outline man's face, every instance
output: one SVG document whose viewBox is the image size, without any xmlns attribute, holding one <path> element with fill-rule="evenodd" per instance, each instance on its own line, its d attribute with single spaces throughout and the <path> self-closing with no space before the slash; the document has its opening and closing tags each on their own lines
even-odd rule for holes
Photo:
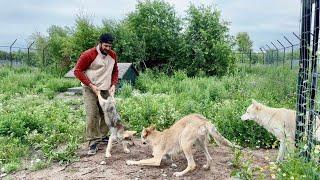
<svg viewBox="0 0 320 180">
<path fill-rule="evenodd" d="M 105 42 L 101 43 L 100 44 L 100 49 L 101 53 L 105 54 L 106 55 L 107 55 L 109 50 L 111 50 L 112 44 L 108 43 L 103 43 Z"/>
</svg>

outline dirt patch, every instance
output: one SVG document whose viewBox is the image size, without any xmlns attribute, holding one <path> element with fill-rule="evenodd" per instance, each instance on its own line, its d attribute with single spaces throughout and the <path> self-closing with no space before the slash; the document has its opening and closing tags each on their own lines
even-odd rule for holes
<svg viewBox="0 0 320 180">
<path fill-rule="evenodd" d="M 170 162 L 166 160 L 162 160 L 160 167 L 132 166 L 126 166 L 125 161 L 129 159 L 138 160 L 151 157 L 151 148 L 147 145 L 143 145 L 139 140 L 135 140 L 135 146 L 130 147 L 132 153 L 128 154 L 123 153 L 122 144 L 115 144 L 111 152 L 112 156 L 111 158 L 105 159 L 104 152 L 106 145 L 100 145 L 98 153 L 93 156 L 85 156 L 87 149 L 85 143 L 80 149 L 78 153 L 81 158 L 78 162 L 74 162 L 70 164 L 62 166 L 55 164 L 48 168 L 33 172 L 26 170 L 18 172 L 9 176 L 9 178 L 18 179 L 115 179 L 119 180 L 136 179 L 134 180 L 143 179 L 213 179 L 220 180 L 229 179 L 232 168 L 231 161 L 233 157 L 232 151 L 228 148 L 211 145 L 210 144 L 209 151 L 213 159 L 210 170 L 205 170 L 200 167 L 206 163 L 206 159 L 203 152 L 200 151 L 196 148 L 194 148 L 194 156 L 197 166 L 196 170 L 178 178 L 172 176 L 174 172 L 183 170 L 187 166 L 187 162 L 183 154 L 178 155 L 174 160 L 177 167 L 171 166 Z M 245 154 L 252 154 L 254 163 L 260 166 L 268 165 L 270 161 L 269 158 L 274 158 L 276 152 L 273 150 L 257 150 L 250 152 L 246 150 Z M 100 164 L 103 160 L 106 164 Z"/>
</svg>

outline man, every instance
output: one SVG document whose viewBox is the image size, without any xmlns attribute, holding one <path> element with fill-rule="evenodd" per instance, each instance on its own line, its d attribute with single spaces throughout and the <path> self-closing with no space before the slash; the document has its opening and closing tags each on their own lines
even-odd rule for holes
<svg viewBox="0 0 320 180">
<path fill-rule="evenodd" d="M 74 72 L 75 76 L 80 80 L 83 87 L 83 92 L 84 102 L 86 113 L 87 122 L 86 133 L 87 140 L 89 141 L 89 148 L 88 155 L 93 155 L 97 153 L 99 142 L 107 142 L 108 138 L 107 134 L 108 132 L 108 128 L 105 122 L 102 110 L 98 102 L 97 93 L 98 90 L 105 91 L 109 91 L 110 96 L 114 96 L 115 91 L 115 87 L 118 82 L 118 70 L 116 53 L 111 49 L 113 41 L 112 34 L 105 33 L 100 36 L 100 42 L 96 47 L 89 49 L 82 53 L 76 64 Z"/>
</svg>

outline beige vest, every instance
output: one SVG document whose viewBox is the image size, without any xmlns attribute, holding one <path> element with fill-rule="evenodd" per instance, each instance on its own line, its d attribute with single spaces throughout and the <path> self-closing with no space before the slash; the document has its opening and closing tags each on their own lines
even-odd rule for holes
<svg viewBox="0 0 320 180">
<path fill-rule="evenodd" d="M 113 69 L 115 62 L 115 60 L 109 55 L 106 56 L 101 53 L 100 50 L 100 46 L 99 44 L 96 48 L 96 49 L 98 52 L 98 54 L 95 59 L 91 64 L 87 70 L 86 69 L 85 73 L 92 83 L 96 85 L 97 86 L 99 90 L 107 90 L 109 89 L 111 85 L 111 81 Z"/>
</svg>

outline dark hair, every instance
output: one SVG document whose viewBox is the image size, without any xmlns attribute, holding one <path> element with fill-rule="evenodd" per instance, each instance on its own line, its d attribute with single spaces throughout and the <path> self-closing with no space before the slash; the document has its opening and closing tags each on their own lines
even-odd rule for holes
<svg viewBox="0 0 320 180">
<path fill-rule="evenodd" d="M 114 39 L 112 35 L 109 33 L 105 33 L 101 34 L 99 39 L 100 41 L 100 43 L 107 43 L 112 44 Z"/>
</svg>

